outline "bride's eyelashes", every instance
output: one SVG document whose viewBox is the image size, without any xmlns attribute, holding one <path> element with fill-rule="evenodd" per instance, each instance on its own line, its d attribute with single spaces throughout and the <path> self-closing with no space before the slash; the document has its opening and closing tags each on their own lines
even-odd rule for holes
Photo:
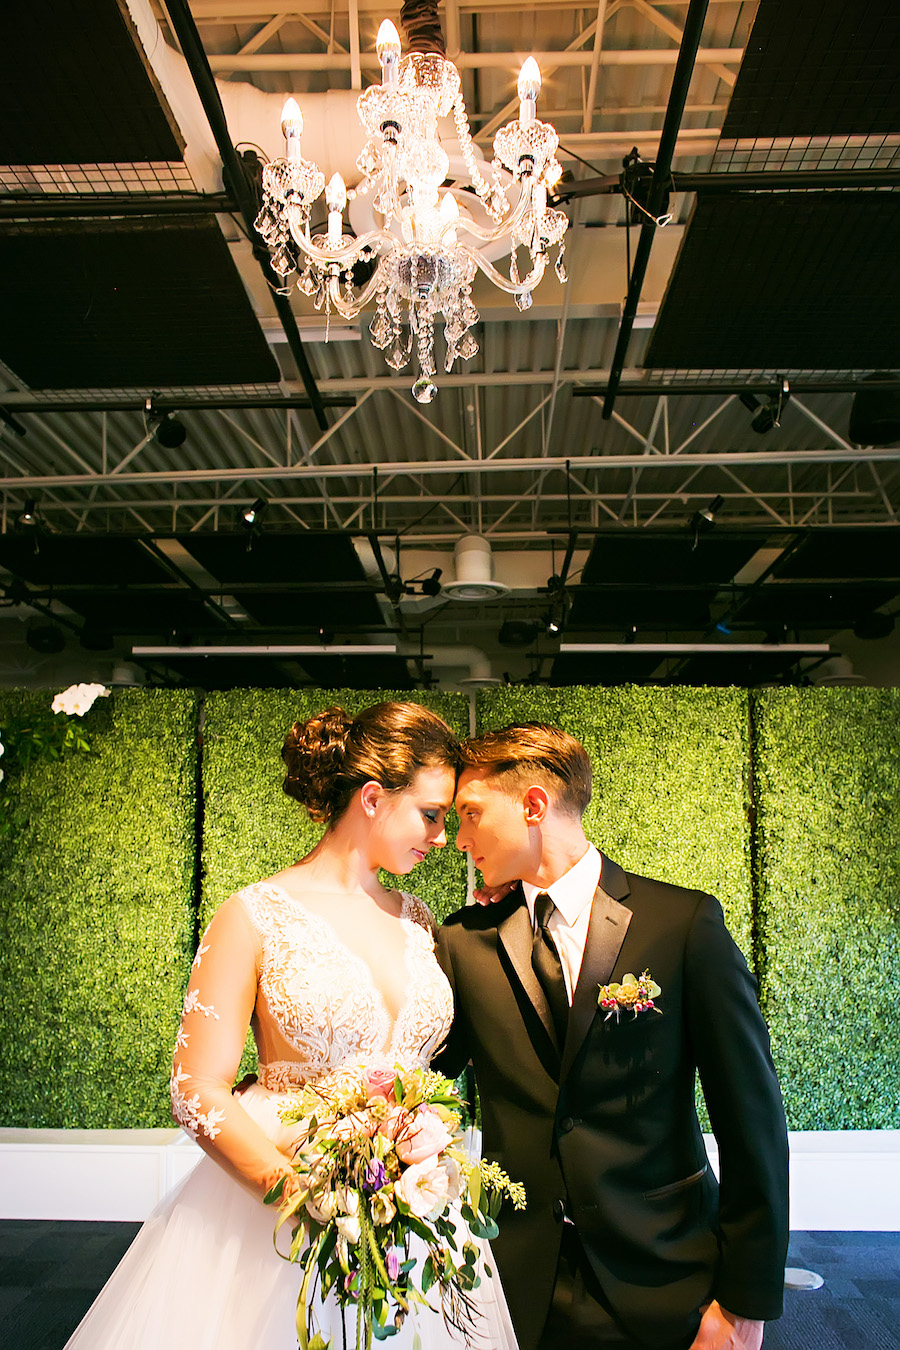
<svg viewBox="0 0 900 1350">
<path fill-rule="evenodd" d="M 429 823 L 434 824 L 438 823 L 440 815 L 440 811 L 436 809 L 422 809 L 422 814 L 425 820 Z"/>
</svg>

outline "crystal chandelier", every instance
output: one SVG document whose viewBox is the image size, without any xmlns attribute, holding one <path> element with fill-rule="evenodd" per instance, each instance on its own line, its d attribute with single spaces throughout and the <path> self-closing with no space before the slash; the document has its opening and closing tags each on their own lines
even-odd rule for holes
<svg viewBox="0 0 900 1350">
<path fill-rule="evenodd" d="M 456 66 L 445 58 L 435 4 L 418 2 L 417 11 L 426 10 L 427 32 L 419 25 L 412 39 L 416 47 L 403 57 L 397 28 L 385 19 L 375 42 L 383 81 L 364 90 L 356 104 L 367 138 L 356 164 L 362 179 L 349 193 L 339 173 L 326 186 L 323 172 L 301 156 L 302 113 L 293 97 L 286 101 L 281 125 L 286 144 L 285 156 L 268 163 L 263 170 L 263 206 L 255 225 L 271 250 L 273 268 L 285 279 L 295 272 L 301 292 L 314 297 L 315 307 L 352 320 L 373 300 L 376 308 L 369 327 L 371 338 L 394 370 L 402 370 L 413 356 L 419 371 L 411 390 L 421 404 L 435 398 L 434 324 L 439 314 L 444 317 L 445 371 L 457 358 L 470 359 L 479 348 L 471 328 L 479 318 L 471 294 L 478 268 L 525 311 L 546 268 L 550 246 L 557 246 L 555 269 L 560 282 L 566 279 L 563 261 L 566 215 L 547 206 L 548 191 L 560 178 L 555 128 L 535 118 L 541 73 L 533 57 L 526 60 L 518 78 L 519 116 L 496 133 L 490 183 L 478 168 Z M 444 185 L 451 162 L 440 141 L 437 120 L 452 113 L 470 184 L 491 224 L 479 225 Z M 343 212 L 349 196 L 370 193 L 382 226 L 355 237 L 343 233 Z M 502 239 L 510 246 L 509 277 L 504 277 L 481 250 Z M 311 210 L 324 191 L 328 233 L 310 235 Z M 354 283 L 354 265 L 378 259 L 374 271 L 362 286 Z M 517 253 L 520 248 L 531 257 L 526 276 L 520 275 Z"/>
</svg>

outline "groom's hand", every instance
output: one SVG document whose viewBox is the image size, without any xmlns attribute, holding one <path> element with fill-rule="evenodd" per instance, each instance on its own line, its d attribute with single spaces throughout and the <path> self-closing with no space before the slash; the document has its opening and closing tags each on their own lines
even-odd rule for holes
<svg viewBox="0 0 900 1350">
<path fill-rule="evenodd" d="M 763 1340 L 764 1322 L 739 1317 L 726 1311 L 714 1300 L 703 1312 L 697 1335 L 689 1350 L 760 1350 Z"/>
<path fill-rule="evenodd" d="M 485 886 L 475 890 L 472 895 L 475 903 L 484 906 L 498 902 L 503 899 L 519 884 L 517 880 L 506 883 L 498 887 L 491 887 Z"/>
</svg>

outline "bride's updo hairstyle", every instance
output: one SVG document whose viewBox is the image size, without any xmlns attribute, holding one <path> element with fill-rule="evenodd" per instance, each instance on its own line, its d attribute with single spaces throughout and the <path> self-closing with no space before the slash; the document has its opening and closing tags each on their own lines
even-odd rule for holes
<svg viewBox="0 0 900 1350">
<path fill-rule="evenodd" d="M 328 707 L 305 722 L 294 722 L 281 752 L 287 771 L 283 791 L 305 806 L 314 822 L 334 824 L 341 818 L 355 792 L 370 780 L 396 792 L 410 786 L 419 769 L 446 766 L 456 771 L 460 763 L 460 743 L 448 725 L 439 716 L 414 703 L 385 702 L 369 707 L 353 718 L 339 706 Z"/>
</svg>

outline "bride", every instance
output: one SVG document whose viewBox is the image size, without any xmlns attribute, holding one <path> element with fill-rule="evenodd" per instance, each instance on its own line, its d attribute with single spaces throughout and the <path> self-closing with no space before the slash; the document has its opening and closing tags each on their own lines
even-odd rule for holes
<svg viewBox="0 0 900 1350">
<path fill-rule="evenodd" d="M 387 702 L 370 707 L 353 719 L 335 706 L 293 727 L 282 751 L 287 770 L 284 789 L 327 827 L 315 848 L 296 864 L 231 896 L 217 912 L 198 945 L 176 1045 L 172 1077 L 173 1114 L 208 1155 L 148 1219 L 121 1263 L 66 1346 L 72 1350 L 296 1350 L 295 1316 L 301 1269 L 278 1256 L 272 1241 L 276 1211 L 261 1198 L 289 1168 L 294 1138 L 278 1113 L 294 1089 L 319 1080 L 347 1065 L 424 1067 L 449 1030 L 453 997 L 433 954 L 432 916 L 421 900 L 381 885 L 378 869 L 405 875 L 433 848 L 445 845 L 444 821 L 454 795 L 458 744 L 448 725 L 419 705 Z M 485 1277 L 473 1296 L 479 1313 L 471 1340 L 481 1350 L 515 1350 L 515 1338 L 497 1278 Z M 412 1312 L 391 1343 L 397 1350 L 450 1350 L 465 1343 L 429 1308 Z M 258 1081 L 242 1091 L 231 1091 L 250 1024 L 260 1058 Z M 341 1310 L 328 1298 L 315 1309 L 319 1328 L 338 1350 L 345 1344 Z M 355 1318 L 348 1313 L 346 1336 L 356 1344 Z"/>
</svg>

